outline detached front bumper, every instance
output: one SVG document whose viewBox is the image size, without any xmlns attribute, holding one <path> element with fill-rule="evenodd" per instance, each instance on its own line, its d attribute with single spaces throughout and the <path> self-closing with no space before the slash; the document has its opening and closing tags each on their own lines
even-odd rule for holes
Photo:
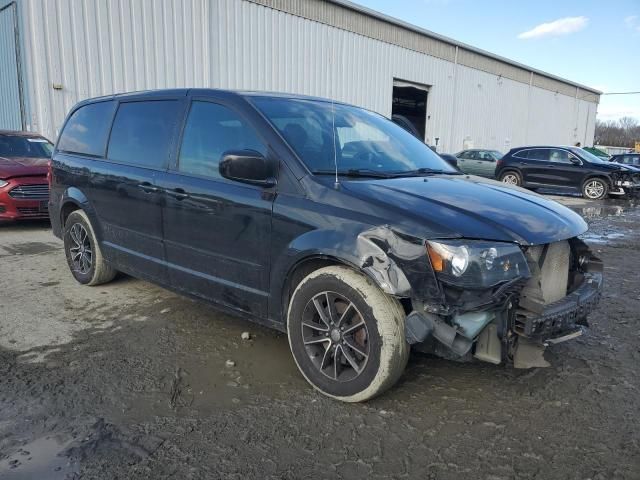
<svg viewBox="0 0 640 480">
<path fill-rule="evenodd" d="M 536 313 L 521 309 L 516 310 L 514 322 L 514 331 L 521 336 L 543 341 L 578 330 L 581 325 L 586 325 L 586 316 L 595 309 L 601 298 L 603 283 L 603 277 L 601 272 L 590 272 L 585 274 L 582 283 L 564 298 L 545 306 L 542 312 Z"/>
</svg>

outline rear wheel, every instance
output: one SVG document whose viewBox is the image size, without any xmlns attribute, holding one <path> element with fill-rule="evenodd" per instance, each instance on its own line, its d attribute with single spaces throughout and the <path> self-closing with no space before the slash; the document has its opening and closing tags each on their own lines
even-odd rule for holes
<svg viewBox="0 0 640 480">
<path fill-rule="evenodd" d="M 521 186 L 522 184 L 522 179 L 519 173 L 512 171 L 507 171 L 501 174 L 500 181 L 506 184 L 510 185 Z"/>
<path fill-rule="evenodd" d="M 600 199 L 605 198 L 608 193 L 609 188 L 607 183 L 605 180 L 598 178 L 591 178 L 586 181 L 583 185 L 582 189 L 582 193 L 584 198 L 596 200 Z"/>
<path fill-rule="evenodd" d="M 303 375 L 312 386 L 327 396 L 347 402 L 365 401 L 385 391 L 398 380 L 405 368 L 409 354 L 409 348 L 404 335 L 404 311 L 398 301 L 380 290 L 369 278 L 346 267 L 336 266 L 319 269 L 303 279 L 294 292 L 289 306 L 287 328 L 290 347 L 297 365 Z"/>
<path fill-rule="evenodd" d="M 76 210 L 69 215 L 65 223 L 63 240 L 67 262 L 73 276 L 79 283 L 92 286 L 110 282 L 118 272 L 106 263 L 103 256 L 91 224 L 85 212 L 81 210 Z"/>
</svg>

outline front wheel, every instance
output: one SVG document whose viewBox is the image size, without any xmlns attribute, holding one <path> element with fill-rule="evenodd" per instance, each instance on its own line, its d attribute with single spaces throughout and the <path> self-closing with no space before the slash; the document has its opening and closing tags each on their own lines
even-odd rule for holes
<svg viewBox="0 0 640 480">
<path fill-rule="evenodd" d="M 353 402 L 365 401 L 385 391 L 398 380 L 405 368 L 409 354 L 409 348 L 404 335 L 404 311 L 397 300 L 381 291 L 370 279 L 355 271 L 340 265 L 320 269 L 307 276 L 298 286 L 292 296 L 288 312 L 287 323 L 288 339 L 296 364 L 307 381 L 323 394 L 342 401 Z"/>
<path fill-rule="evenodd" d="M 583 184 L 582 193 L 584 198 L 595 200 L 605 198 L 608 192 L 608 186 L 606 182 L 602 179 L 598 178 L 593 178 L 588 180 Z"/>
</svg>

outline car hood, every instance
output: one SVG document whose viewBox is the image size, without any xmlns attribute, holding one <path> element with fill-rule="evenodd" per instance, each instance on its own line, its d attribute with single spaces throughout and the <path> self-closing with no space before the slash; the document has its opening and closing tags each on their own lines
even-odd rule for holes
<svg viewBox="0 0 640 480">
<path fill-rule="evenodd" d="M 13 157 L 0 157 L 0 178 L 5 179 L 13 177 L 46 175 L 48 170 L 48 164 L 49 158 Z"/>
<path fill-rule="evenodd" d="M 576 213 L 554 201 L 520 188 L 508 186 L 496 181 L 465 175 L 436 175 L 438 176 L 349 181 L 342 183 L 344 189 L 361 198 L 403 211 L 432 230 L 435 236 L 445 236 L 517 242 L 524 245 L 545 244 L 574 237 L 585 232 L 588 227 L 584 220 Z"/>
</svg>

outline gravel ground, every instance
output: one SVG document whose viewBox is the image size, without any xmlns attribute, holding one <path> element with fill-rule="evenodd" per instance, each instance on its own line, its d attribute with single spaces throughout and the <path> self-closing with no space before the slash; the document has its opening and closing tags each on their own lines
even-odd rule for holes
<svg viewBox="0 0 640 480">
<path fill-rule="evenodd" d="M 61 245 L 43 222 L 0 227 L 0 479 L 158 479 L 227 478 L 233 479 L 380 478 L 456 479 L 468 476 L 485 479 L 640 479 L 640 337 L 639 328 L 640 207 L 625 201 L 586 202 L 576 197 L 555 197 L 583 215 L 592 226 L 586 238 L 606 264 L 606 292 L 600 308 L 592 316 L 588 336 L 550 348 L 545 354 L 552 367 L 525 371 L 485 364 L 461 364 L 413 353 L 405 375 L 392 391 L 366 404 L 346 405 L 325 398 L 310 388 L 296 370 L 283 335 L 219 313 L 212 308 L 135 279 L 123 277 L 110 284 L 92 288 L 76 285 L 67 269 Z M 244 330 L 252 333 L 249 341 L 240 338 Z"/>
</svg>

